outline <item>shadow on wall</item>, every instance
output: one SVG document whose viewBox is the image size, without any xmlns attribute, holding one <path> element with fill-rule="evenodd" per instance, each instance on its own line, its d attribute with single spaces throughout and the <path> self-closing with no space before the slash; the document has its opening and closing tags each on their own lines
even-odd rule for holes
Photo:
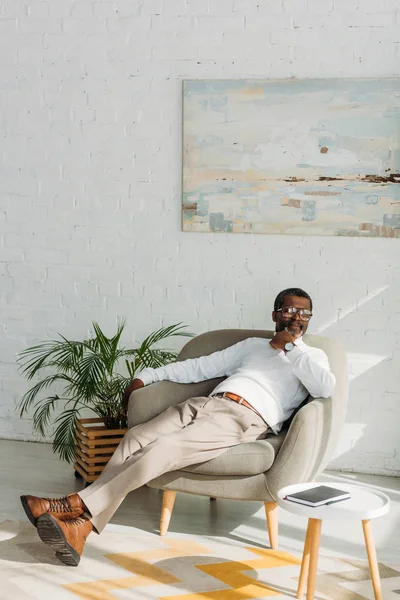
<svg viewBox="0 0 400 600">
<path fill-rule="evenodd" d="M 328 468 L 368 473 L 378 473 L 388 475 L 400 475 L 400 440 L 398 434 L 399 410 L 398 402 L 399 374 L 399 338 L 396 328 L 391 322 L 395 315 L 395 298 L 390 285 L 378 288 L 345 309 L 340 309 L 336 318 L 321 324 L 315 332 L 341 341 L 348 353 L 350 388 L 349 404 L 343 433 L 333 460 Z"/>
</svg>

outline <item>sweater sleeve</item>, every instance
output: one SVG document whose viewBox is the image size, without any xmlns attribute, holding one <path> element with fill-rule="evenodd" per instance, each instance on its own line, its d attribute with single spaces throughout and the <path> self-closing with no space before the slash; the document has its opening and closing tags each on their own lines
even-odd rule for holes
<svg viewBox="0 0 400 600">
<path fill-rule="evenodd" d="M 141 379 L 145 385 L 165 380 L 178 383 L 195 383 L 217 377 L 228 376 L 232 374 L 241 362 L 247 341 L 247 339 L 221 351 L 215 352 L 210 355 L 188 360 L 175 362 L 155 369 L 149 368 L 144 369 L 135 375 L 135 378 Z"/>
<path fill-rule="evenodd" d="M 309 393 L 315 398 L 319 397 L 326 398 L 331 395 L 336 383 L 335 375 L 330 370 L 328 358 L 322 350 L 315 349 L 312 354 L 296 346 L 294 349 L 287 353 L 287 357 L 292 365 L 294 373 L 300 380 Z"/>
</svg>

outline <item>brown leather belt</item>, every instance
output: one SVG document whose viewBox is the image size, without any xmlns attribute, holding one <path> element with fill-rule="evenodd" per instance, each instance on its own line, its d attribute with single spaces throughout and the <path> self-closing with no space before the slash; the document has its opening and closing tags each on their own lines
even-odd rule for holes
<svg viewBox="0 0 400 600">
<path fill-rule="evenodd" d="M 243 398 L 242 397 L 232 393 L 228 392 L 222 392 L 214 395 L 214 396 L 219 397 L 221 397 L 229 399 L 250 409 L 254 412 L 261 418 L 262 418 L 259 412 L 248 402 Z"/>
</svg>

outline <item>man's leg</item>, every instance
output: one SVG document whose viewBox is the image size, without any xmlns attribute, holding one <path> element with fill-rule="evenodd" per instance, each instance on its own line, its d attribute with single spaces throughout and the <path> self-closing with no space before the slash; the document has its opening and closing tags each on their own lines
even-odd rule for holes
<svg viewBox="0 0 400 600">
<path fill-rule="evenodd" d="M 206 397 L 196 397 L 169 408 L 153 419 L 130 429 L 121 441 L 117 449 L 104 469 L 103 473 L 113 466 L 122 464 L 127 458 L 159 437 L 175 432 L 189 424 L 209 399 Z M 85 509 L 78 494 L 72 494 L 65 498 L 59 499 L 46 499 L 33 496 L 21 496 L 22 505 L 30 521 L 36 526 L 37 519 L 43 514 L 49 513 L 62 520 L 73 519 L 81 516 Z"/>
<path fill-rule="evenodd" d="M 54 549 L 61 561 L 68 565 L 75 565 L 79 563 L 86 539 L 94 526 L 97 532 L 101 532 L 127 493 L 141 486 L 160 474 L 178 469 L 188 465 L 207 461 L 224 452 L 227 448 L 244 442 L 248 442 L 265 436 L 267 426 L 262 419 L 249 409 L 243 406 L 221 398 L 205 398 L 202 406 L 198 408 L 195 417 L 187 426 L 150 442 L 120 464 L 112 466 L 89 488 L 75 496 L 81 501 L 80 495 L 92 515 L 92 521 L 81 517 L 63 521 L 53 516 L 48 510 L 37 519 L 37 530 L 42 541 Z M 68 497 L 61 501 L 69 505 Z"/>
<path fill-rule="evenodd" d="M 77 493 L 64 498 L 51 500 L 28 496 L 23 497 L 28 517 L 37 527 L 38 534 L 42 541 L 52 548 L 63 563 L 69 565 L 78 565 L 87 538 L 93 528 L 92 522 L 83 514 L 88 508 Z M 120 468 L 131 458 L 145 451 L 154 441 L 158 436 L 167 436 L 178 431 L 192 422 L 209 398 L 205 397 L 191 399 L 167 410 L 149 422 L 131 429 L 122 440 L 110 465 L 100 477 L 93 486 L 103 479 L 109 481 L 108 473 Z M 124 496 L 120 497 L 107 493 L 110 516 L 115 512 Z M 84 491 L 81 497 L 85 497 Z"/>
<path fill-rule="evenodd" d="M 149 421 L 132 427 L 125 435 L 108 463 L 100 476 L 101 477 L 110 467 L 121 464 L 128 458 L 158 438 L 178 431 L 189 424 L 197 415 L 209 398 L 207 397 L 196 397 L 187 400 L 177 405 L 170 407 Z"/>
<path fill-rule="evenodd" d="M 252 441 L 266 434 L 267 424 L 251 410 L 228 400 L 219 398 L 204 399 L 204 405 L 197 413 L 197 417 L 182 429 L 160 437 L 143 447 L 118 465 L 111 465 L 91 486 L 79 493 L 91 513 L 93 526 L 100 533 L 127 494 L 163 473 L 210 460 L 218 456 L 228 448 L 244 442 Z"/>
</svg>

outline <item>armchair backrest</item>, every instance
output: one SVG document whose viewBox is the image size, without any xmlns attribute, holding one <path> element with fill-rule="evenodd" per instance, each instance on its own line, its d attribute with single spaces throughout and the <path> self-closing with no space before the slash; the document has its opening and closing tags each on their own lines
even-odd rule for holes
<svg viewBox="0 0 400 600">
<path fill-rule="evenodd" d="M 322 349 L 327 355 L 331 369 L 336 378 L 336 385 L 331 398 L 329 431 L 327 431 L 325 452 L 320 461 L 321 470 L 331 458 L 338 440 L 345 417 L 348 399 L 348 375 L 346 353 L 338 342 L 327 337 L 306 334 L 303 339 L 306 344 Z M 275 333 L 271 330 L 257 330 L 226 329 L 207 332 L 195 337 L 184 346 L 178 356 L 178 361 L 200 357 L 226 348 L 249 337 L 272 338 Z"/>
</svg>

